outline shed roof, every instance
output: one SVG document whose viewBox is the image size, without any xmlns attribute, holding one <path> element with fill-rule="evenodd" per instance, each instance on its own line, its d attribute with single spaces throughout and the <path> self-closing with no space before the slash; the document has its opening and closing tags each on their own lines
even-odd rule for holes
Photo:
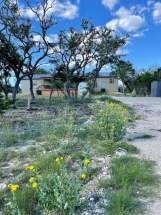
<svg viewBox="0 0 161 215">
<path fill-rule="evenodd" d="M 52 75 L 50 74 L 34 74 L 33 76 L 33 80 L 36 80 L 46 78 L 52 78 Z M 28 80 L 28 79 L 27 75 L 23 80 Z"/>
</svg>

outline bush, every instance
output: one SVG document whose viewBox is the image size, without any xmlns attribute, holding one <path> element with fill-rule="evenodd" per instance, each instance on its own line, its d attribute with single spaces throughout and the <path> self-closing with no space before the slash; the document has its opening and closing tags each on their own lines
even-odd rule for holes
<svg viewBox="0 0 161 215">
<path fill-rule="evenodd" d="M 46 176 L 42 177 L 39 181 L 38 198 L 39 204 L 41 208 L 49 212 L 56 212 L 59 214 L 66 215 L 64 214 L 72 215 L 74 212 L 75 208 L 78 203 L 79 196 L 80 184 L 77 180 L 70 175 L 65 168 L 61 168 L 60 172 L 52 172 Z"/>
<path fill-rule="evenodd" d="M 95 133 L 99 139 L 112 140 L 113 142 L 117 142 L 121 140 L 125 134 L 126 130 L 127 116 L 127 110 L 121 106 L 117 104 L 105 102 L 107 103 L 104 104 L 100 107 L 95 110 L 96 114 L 96 117 L 95 122 L 92 126 L 92 129 L 93 127 Z"/>
</svg>

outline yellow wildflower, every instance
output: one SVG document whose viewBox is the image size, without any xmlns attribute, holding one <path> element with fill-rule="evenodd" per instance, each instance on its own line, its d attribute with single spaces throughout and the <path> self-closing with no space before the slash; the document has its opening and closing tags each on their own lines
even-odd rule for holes
<svg viewBox="0 0 161 215">
<path fill-rule="evenodd" d="M 30 165 L 25 168 L 27 171 L 32 171 L 36 168 L 32 165 Z"/>
<path fill-rule="evenodd" d="M 87 177 L 87 173 L 85 172 L 83 172 L 80 177 L 81 180 L 85 180 Z"/>
<path fill-rule="evenodd" d="M 34 181 L 35 183 L 35 178 L 34 177 L 30 177 L 29 182 L 31 185 Z"/>
<path fill-rule="evenodd" d="M 90 162 L 90 159 L 85 159 L 84 161 L 84 165 L 86 165 L 90 164 L 91 160 Z"/>
<path fill-rule="evenodd" d="M 56 163 L 61 164 L 59 163 L 65 159 L 62 157 L 58 157 L 55 159 Z"/>
<path fill-rule="evenodd" d="M 35 181 L 33 184 L 32 182 L 32 187 L 33 189 L 37 189 L 38 185 L 37 181 L 36 183 Z"/>
<path fill-rule="evenodd" d="M 54 160 L 58 163 L 60 163 L 60 158 L 58 157 Z"/>
<path fill-rule="evenodd" d="M 19 185 L 17 184 L 8 184 L 8 189 L 9 189 L 14 192 L 18 190 L 19 189 Z"/>
</svg>

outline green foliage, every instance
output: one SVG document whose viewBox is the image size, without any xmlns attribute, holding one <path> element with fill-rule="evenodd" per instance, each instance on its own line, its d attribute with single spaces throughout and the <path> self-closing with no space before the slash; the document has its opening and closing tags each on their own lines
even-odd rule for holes
<svg viewBox="0 0 161 215">
<path fill-rule="evenodd" d="M 131 157 L 124 157 L 117 159 L 113 159 L 111 166 L 112 177 L 111 180 L 111 186 L 115 188 L 115 189 L 119 189 L 125 187 L 136 186 L 141 185 L 145 186 L 146 185 L 153 185 L 156 181 L 156 176 L 154 173 L 153 163 L 151 161 L 141 160 L 137 158 Z"/>
<path fill-rule="evenodd" d="M 107 188 L 111 187 L 113 191 L 112 192 L 110 196 L 110 203 L 108 208 L 107 206 L 107 214 L 114 215 L 124 215 L 139 214 L 138 209 L 140 209 L 140 204 L 136 199 L 143 196 L 145 191 L 144 190 L 146 186 L 146 191 L 151 188 L 159 182 L 158 177 L 155 173 L 154 169 L 154 165 L 152 161 L 142 160 L 139 159 L 134 157 L 122 157 L 120 158 L 116 158 L 112 160 L 111 165 L 111 179 L 102 182 L 102 186 L 106 188 Z"/>
<path fill-rule="evenodd" d="M 139 214 L 139 212 L 140 206 L 133 195 L 132 191 L 133 190 L 124 188 L 116 192 L 113 192 L 110 196 L 110 203 L 107 209 L 107 211 L 109 211 L 108 215 L 126 215 Z"/>
<path fill-rule="evenodd" d="M 20 215 L 32 215 L 37 214 L 37 207 L 36 203 L 37 203 L 36 195 L 35 191 L 28 186 L 24 187 L 22 187 L 24 188 L 19 190 L 14 194 L 15 196 L 16 203 L 20 213 Z M 15 215 L 17 215 L 16 213 Z"/>
<path fill-rule="evenodd" d="M 103 140 L 115 142 L 117 142 L 121 140 L 125 134 L 126 130 L 127 116 L 127 110 L 119 105 L 118 104 L 110 103 L 107 102 L 101 106 L 101 104 L 96 107 L 95 111 L 96 117 L 95 116 L 95 121 L 91 127 L 92 128 L 92 132 L 95 134 L 98 139 Z"/>
<path fill-rule="evenodd" d="M 118 148 L 121 148 L 127 150 L 128 153 L 135 154 L 139 152 L 139 150 L 137 149 L 138 148 L 133 145 L 125 142 L 120 142 L 122 143 L 118 143 Z"/>
<path fill-rule="evenodd" d="M 5 148 L 4 150 L 4 148 L 0 150 L 0 164 L 3 164 L 3 162 L 6 162 L 17 157 L 18 156 L 18 152 L 17 154 L 16 152 Z"/>
<path fill-rule="evenodd" d="M 10 128 L 10 126 L 6 124 L 7 125 L 4 125 L 2 130 L 3 132 L 1 135 L 1 139 L 2 143 L 5 147 L 9 147 L 14 145 L 14 143 L 15 145 L 17 141 L 17 137 L 16 133 L 11 129 L 13 128 Z"/>
<path fill-rule="evenodd" d="M 132 64 L 128 61 L 125 61 L 121 60 L 119 61 L 114 65 L 112 70 L 112 74 L 117 76 L 123 83 L 127 88 L 129 92 L 130 91 L 131 92 L 133 88 L 132 87 L 133 83 L 135 79 L 135 69 L 134 69 Z"/>
<path fill-rule="evenodd" d="M 52 172 L 47 175 L 48 176 L 44 175 L 39 181 L 38 198 L 39 203 L 40 207 L 50 212 L 54 211 L 58 213 L 63 215 L 67 214 L 72 215 L 74 212 L 75 208 L 78 203 L 80 186 L 80 182 L 68 173 L 65 168 L 61 168 L 59 172 Z"/>
</svg>

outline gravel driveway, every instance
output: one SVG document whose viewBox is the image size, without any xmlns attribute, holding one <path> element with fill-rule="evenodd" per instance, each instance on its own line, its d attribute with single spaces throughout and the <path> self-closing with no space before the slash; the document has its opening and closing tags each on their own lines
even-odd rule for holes
<svg viewBox="0 0 161 215">
<path fill-rule="evenodd" d="M 118 100 L 119 100 L 128 105 L 134 108 L 141 118 L 135 122 L 135 124 L 134 128 L 130 129 L 129 128 L 128 134 L 131 139 L 132 139 L 132 143 L 140 150 L 140 155 L 142 158 L 152 160 L 156 162 L 157 166 L 156 167 L 157 171 L 161 176 L 161 98 L 151 97 L 113 97 Z M 153 199 L 150 204 L 147 205 L 147 210 L 145 214 L 146 215 L 161 215 L 161 190 L 158 190 L 159 197 L 157 199 Z"/>
</svg>

